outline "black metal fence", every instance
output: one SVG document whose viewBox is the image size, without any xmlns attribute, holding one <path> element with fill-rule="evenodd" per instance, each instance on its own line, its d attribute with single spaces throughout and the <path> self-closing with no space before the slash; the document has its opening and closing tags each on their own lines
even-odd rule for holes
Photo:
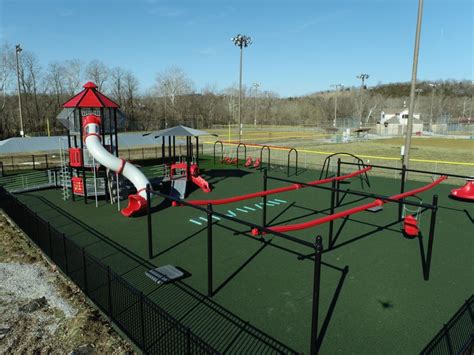
<svg viewBox="0 0 474 355">
<path fill-rule="evenodd" d="M 96 305 L 107 316 L 145 353 L 158 354 L 217 354 L 218 352 L 159 306 L 100 261 L 92 256 L 34 212 L 0 186 L 0 206 L 10 217 L 49 258 L 58 265 L 61 269 Z"/>
<path fill-rule="evenodd" d="M 466 301 L 448 322 L 443 327 L 433 339 L 421 352 L 421 354 L 472 354 L 473 340 L 473 327 L 474 319 L 473 315 L 474 299 L 474 294 Z"/>
</svg>

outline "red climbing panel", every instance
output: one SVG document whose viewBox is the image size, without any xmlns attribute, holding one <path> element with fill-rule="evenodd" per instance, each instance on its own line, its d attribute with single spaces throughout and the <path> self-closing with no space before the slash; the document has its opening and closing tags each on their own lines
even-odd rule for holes
<svg viewBox="0 0 474 355">
<path fill-rule="evenodd" d="M 83 161 L 82 150 L 79 148 L 69 148 L 69 156 L 70 166 L 73 167 L 77 168 L 83 166 Z"/>
</svg>

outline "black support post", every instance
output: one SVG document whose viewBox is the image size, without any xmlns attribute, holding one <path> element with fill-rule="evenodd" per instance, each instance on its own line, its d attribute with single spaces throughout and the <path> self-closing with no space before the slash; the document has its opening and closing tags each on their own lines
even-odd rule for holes
<svg viewBox="0 0 474 355">
<path fill-rule="evenodd" d="M 401 174 L 400 193 L 404 193 L 405 191 L 406 170 L 406 167 L 403 163 L 402 167 Z M 403 199 L 399 201 L 398 207 L 399 205 L 398 212 L 398 220 L 400 221 L 402 220 L 403 208 Z"/>
<path fill-rule="evenodd" d="M 337 190 L 336 195 L 336 206 L 339 206 L 340 202 L 340 194 L 339 196 L 340 190 L 340 182 L 338 179 L 336 185 Z M 342 159 L 338 158 L 337 163 L 337 172 L 336 176 L 339 177 L 341 174 L 341 160 Z"/>
<path fill-rule="evenodd" d="M 139 300 L 140 304 L 140 322 L 141 328 L 140 326 L 141 334 L 141 343 L 142 349 L 145 349 L 146 348 L 145 344 L 146 340 L 145 335 L 145 321 L 144 304 L 143 306 L 144 300 L 144 296 L 143 292 L 140 292 Z"/>
<path fill-rule="evenodd" d="M 213 229 L 212 212 L 213 214 L 212 204 L 208 204 L 207 207 L 207 261 L 208 283 L 208 290 L 207 294 L 209 298 L 213 296 L 213 242 L 212 244 Z"/>
<path fill-rule="evenodd" d="M 313 282 L 312 309 L 311 337 L 310 355 L 314 355 L 318 354 L 320 343 L 319 345 L 318 338 L 318 318 L 319 308 L 320 286 L 321 262 L 321 256 L 323 248 L 322 238 L 319 234 L 316 239 L 315 246 L 315 254 Z"/>
<path fill-rule="evenodd" d="M 85 256 L 85 248 L 83 247 L 81 248 L 82 254 L 83 269 L 84 275 L 84 291 L 86 294 L 87 296 L 88 292 L 87 277 L 86 257 Z"/>
<path fill-rule="evenodd" d="M 432 201 L 433 209 L 432 207 L 430 223 L 429 237 L 427 253 L 424 279 L 427 281 L 429 280 L 431 262 L 433 245 L 434 239 L 434 235 L 436 222 L 436 218 L 438 206 L 438 195 L 434 195 Z"/>
<path fill-rule="evenodd" d="M 45 155 L 45 159 L 46 169 L 49 169 L 48 159 L 48 155 L 46 153 Z"/>
<path fill-rule="evenodd" d="M 36 156 L 32 155 L 32 160 L 33 170 L 36 170 L 35 157 Z"/>
<path fill-rule="evenodd" d="M 267 197 L 265 194 L 262 198 L 263 205 L 262 216 L 262 226 L 265 227 L 266 227 L 267 203 Z M 266 191 L 267 189 L 267 168 L 264 168 L 263 175 L 263 191 Z"/>
<path fill-rule="evenodd" d="M 68 258 L 67 249 L 66 238 L 64 233 L 62 233 L 62 237 L 64 253 L 65 263 L 65 270 L 67 275 L 69 276 Z"/>
<path fill-rule="evenodd" d="M 335 211 L 336 187 L 336 180 L 332 180 L 331 200 L 330 213 L 332 215 L 333 215 Z M 328 248 L 331 249 L 333 245 L 333 236 L 334 224 L 334 220 L 329 221 L 329 235 L 328 239 L 329 243 L 328 244 Z"/>
<path fill-rule="evenodd" d="M 147 208 L 147 225 L 148 245 L 148 255 L 149 259 L 152 259 L 153 255 L 152 231 L 151 212 L 151 205 L 150 207 L 151 198 L 150 194 L 151 188 L 150 184 L 147 184 L 146 188 Z"/>
<path fill-rule="evenodd" d="M 112 295 L 111 284 L 112 286 L 111 277 L 111 273 L 110 268 L 111 267 L 107 266 L 107 276 L 108 294 L 108 308 L 109 318 L 112 319 L 113 319 L 113 310 L 112 299 Z"/>
</svg>

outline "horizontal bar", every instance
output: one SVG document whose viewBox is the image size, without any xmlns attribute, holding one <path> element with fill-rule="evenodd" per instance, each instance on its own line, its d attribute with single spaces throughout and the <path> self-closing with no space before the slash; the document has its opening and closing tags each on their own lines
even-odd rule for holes
<svg viewBox="0 0 474 355">
<path fill-rule="evenodd" d="M 411 169 L 408 168 L 404 170 L 407 172 L 423 173 L 426 174 L 442 175 L 450 177 L 460 178 L 464 178 L 468 179 L 473 177 L 471 176 L 460 175 L 441 172 L 435 172 L 423 170 Z M 402 168 L 385 166 L 381 165 L 377 165 L 369 164 L 374 168 L 379 168 L 383 169 L 390 170 L 402 171 Z M 341 164 L 348 165 L 352 165 L 357 166 L 358 164 L 357 163 L 345 162 L 341 161 Z"/>
<path fill-rule="evenodd" d="M 271 176 L 267 176 L 268 179 L 272 179 L 278 181 L 286 182 L 295 183 L 303 185 L 307 185 L 316 188 L 331 191 L 337 191 L 363 197 L 369 197 L 379 199 L 390 202 L 403 202 L 404 204 L 418 207 L 422 207 L 430 209 L 433 209 L 433 205 L 421 202 L 419 203 L 402 199 L 394 199 L 388 196 L 372 193 L 368 193 L 360 191 L 353 190 L 347 189 L 346 190 L 323 186 L 317 185 L 309 185 L 305 183 L 277 177 Z"/>
</svg>

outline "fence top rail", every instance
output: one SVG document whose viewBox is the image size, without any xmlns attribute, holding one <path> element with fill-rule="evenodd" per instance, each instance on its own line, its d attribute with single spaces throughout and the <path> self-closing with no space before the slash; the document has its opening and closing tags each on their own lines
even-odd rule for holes
<svg viewBox="0 0 474 355">
<path fill-rule="evenodd" d="M 253 229 L 256 228 L 262 231 L 276 236 L 314 249 L 314 244 L 299 239 L 282 233 L 277 232 L 265 227 L 233 217 L 227 215 L 216 211 L 211 211 L 212 214 L 224 219 L 240 224 L 244 225 L 251 228 L 249 232 Z M 151 194 L 176 202 L 181 205 L 188 206 L 206 213 L 208 213 L 208 209 L 198 206 L 192 204 L 180 199 L 157 191 L 153 191 L 149 190 Z"/>
<path fill-rule="evenodd" d="M 410 169 L 409 168 L 405 169 L 406 172 L 410 172 L 426 174 L 435 175 L 440 175 L 457 178 L 461 178 L 468 179 L 474 177 L 472 176 L 460 175 L 442 172 L 435 172 L 426 170 Z M 382 165 L 378 165 L 370 164 L 373 168 L 377 168 L 389 170 L 402 171 L 403 169 L 404 168 L 386 166 Z M 347 162 L 345 162 L 341 160 L 340 164 L 345 165 L 358 165 L 357 163 Z"/>
<path fill-rule="evenodd" d="M 431 209 L 436 208 L 431 204 L 420 202 L 415 202 L 403 199 L 395 199 L 389 196 L 372 193 L 348 189 L 341 189 L 329 187 L 318 185 L 311 185 L 307 183 L 292 180 L 273 176 L 267 176 L 267 178 L 278 181 L 300 184 L 306 186 L 312 187 L 325 190 L 346 193 L 353 195 L 372 198 L 379 199 L 383 201 L 392 202 L 402 202 L 403 204 Z"/>
</svg>

